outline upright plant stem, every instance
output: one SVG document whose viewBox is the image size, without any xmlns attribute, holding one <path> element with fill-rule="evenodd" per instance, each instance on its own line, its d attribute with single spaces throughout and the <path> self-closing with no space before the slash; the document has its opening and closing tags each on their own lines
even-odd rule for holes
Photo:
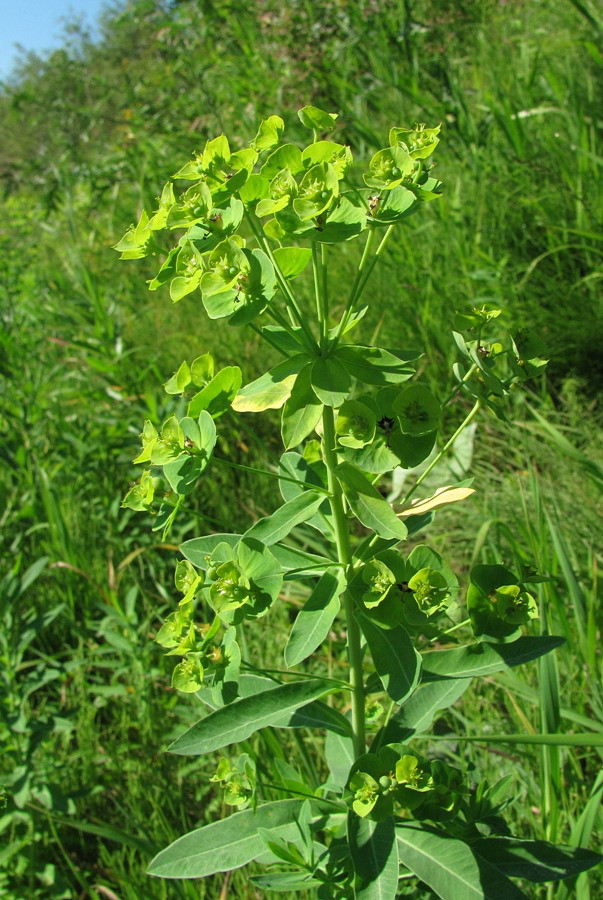
<svg viewBox="0 0 603 900">
<path fill-rule="evenodd" d="M 345 513 L 341 486 L 335 472 L 337 462 L 335 448 L 335 430 L 333 408 L 324 406 L 323 415 L 323 436 L 324 458 L 327 469 L 328 486 L 331 493 L 330 502 L 334 520 L 338 560 L 346 569 L 346 574 L 351 575 L 352 563 L 348 524 Z M 343 595 L 347 629 L 347 648 L 350 671 L 350 682 L 352 690 L 352 719 L 354 752 L 356 759 L 365 752 L 364 691 L 362 665 L 362 656 L 359 626 L 353 614 L 353 599 L 347 589 Z"/>
</svg>

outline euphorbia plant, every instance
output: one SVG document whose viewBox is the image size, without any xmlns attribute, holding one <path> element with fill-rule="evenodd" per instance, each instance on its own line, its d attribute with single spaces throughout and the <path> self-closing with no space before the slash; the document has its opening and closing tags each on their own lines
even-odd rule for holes
<svg viewBox="0 0 603 900">
<path fill-rule="evenodd" d="M 470 496 L 470 483 L 444 484 L 425 498 L 420 488 L 482 406 L 504 418 L 504 395 L 543 366 L 541 342 L 526 330 L 505 336 L 497 326 L 498 309 L 476 307 L 458 314 L 454 337 L 462 358 L 454 369 L 456 388 L 439 398 L 415 375 L 420 350 L 370 346 L 352 337 L 369 306 L 366 287 L 391 233 L 441 193 L 431 167 L 440 127 L 391 128 L 388 146 L 376 153 L 359 176 L 349 148 L 330 139 L 337 116 L 306 106 L 298 115 L 314 139 L 305 147 L 283 141 L 284 120 L 275 115 L 262 122 L 251 146 L 233 151 L 225 135 L 212 140 L 165 185 L 157 209 L 132 226 L 116 247 L 126 259 L 162 252 L 164 261 L 149 287 L 168 285 L 173 302 L 188 296 L 213 319 L 250 327 L 283 359 L 245 387 L 237 365 L 216 371 L 209 353 L 183 363 L 164 388 L 178 398 L 174 414 L 161 424 L 145 423 L 138 462 L 146 468 L 123 502 L 126 507 L 151 510 L 155 529 L 167 532 L 186 497 L 202 483 L 216 446 L 216 420 L 231 409 L 243 415 L 280 408 L 284 452 L 274 470 L 256 470 L 279 485 L 283 505 L 241 534 L 209 534 L 184 541 L 174 577 L 178 600 L 155 638 L 177 660 L 171 681 L 176 690 L 197 695 L 206 713 L 171 745 L 170 752 L 193 756 L 222 750 L 212 781 L 220 785 L 234 814 L 183 836 L 153 859 L 148 872 L 163 878 L 199 878 L 257 861 L 268 864 L 267 874 L 249 876 L 264 891 L 309 891 L 320 897 L 395 898 L 401 877 L 419 897 L 427 884 L 440 898 L 526 896 L 508 877 L 545 881 L 573 875 L 597 862 L 593 853 L 512 838 L 499 814 L 507 803 L 502 785 L 470 787 L 464 773 L 443 761 L 423 740 L 435 713 L 457 701 L 472 679 L 537 658 L 560 645 L 560 638 L 523 634 L 538 609 L 530 587 L 541 575 L 479 564 L 470 572 L 463 623 L 456 576 L 440 555 L 419 539 L 433 520 L 437 508 Z M 284 582 L 298 582 L 305 597 L 284 647 L 284 668 L 267 670 L 243 658 L 237 637 L 245 629 L 247 647 L 253 642 L 253 620 L 267 616 L 281 596 Z M 268 729 L 310 729 L 324 734 L 325 764 L 298 770 L 282 759 L 267 760 L 275 741 Z M 326 678 L 314 656 L 336 623 L 345 636 L 348 676 Z M 349 286 L 330 281 L 328 266 L 337 244 L 358 239 L 365 242 L 355 277 Z M 385 499 L 392 471 L 422 466 L 405 498 Z M 294 282 L 308 266 L 314 276 L 315 315 L 301 305 Z M 443 408 L 452 405 L 469 410 L 452 436 L 439 436 Z M 308 552 L 303 537 L 319 531 L 322 552 Z M 168 247 L 159 236 L 176 232 L 178 242 Z M 457 636 L 470 626 L 474 634 L 460 644 Z M 248 739 L 260 731 L 264 749 Z M 245 741 L 245 753 L 226 750 Z"/>
</svg>

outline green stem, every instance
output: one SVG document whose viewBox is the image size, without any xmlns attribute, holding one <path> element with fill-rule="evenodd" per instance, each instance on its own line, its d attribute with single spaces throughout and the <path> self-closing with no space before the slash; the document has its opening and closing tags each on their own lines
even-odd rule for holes
<svg viewBox="0 0 603 900">
<path fill-rule="evenodd" d="M 323 451 L 328 477 L 328 486 L 331 493 L 330 503 L 334 521 L 338 560 L 346 569 L 346 574 L 349 582 L 353 570 L 348 525 L 344 509 L 342 489 L 335 472 L 337 461 L 335 446 L 335 429 L 333 408 L 325 406 L 323 412 Z M 362 655 L 360 630 L 353 613 L 353 602 L 350 592 L 345 590 L 343 597 L 347 628 L 347 647 L 350 675 L 354 751 L 356 759 L 365 752 L 366 743 L 365 734 L 365 699 L 362 666 Z"/>
<path fill-rule="evenodd" d="M 404 497 L 402 504 L 404 506 L 418 487 L 432 470 L 442 457 L 450 448 L 461 433 L 474 417 L 480 408 L 480 401 L 479 398 L 461 424 L 420 476 Z"/>
<path fill-rule="evenodd" d="M 335 341 L 336 345 L 345 329 L 354 310 L 383 251 L 394 229 L 394 224 L 388 226 L 378 247 L 367 265 L 366 260 L 367 248 L 370 247 L 369 241 L 372 241 L 373 230 L 369 234 L 352 292 L 341 321 Z"/>
<path fill-rule="evenodd" d="M 472 364 L 463 377 L 453 388 L 442 404 L 442 408 L 443 407 L 447 406 L 456 395 L 461 389 L 461 388 L 469 379 L 477 369 L 476 363 L 472 363 Z"/>
</svg>

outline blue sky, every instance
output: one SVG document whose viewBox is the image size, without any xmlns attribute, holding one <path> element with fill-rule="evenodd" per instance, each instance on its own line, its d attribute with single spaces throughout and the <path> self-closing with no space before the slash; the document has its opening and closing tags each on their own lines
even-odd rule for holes
<svg viewBox="0 0 603 900">
<path fill-rule="evenodd" d="M 105 0 L 0 0 L 0 78 L 5 78 L 10 72 L 16 56 L 14 44 L 21 44 L 27 49 L 40 51 L 60 46 L 62 28 L 61 17 L 81 16 L 87 25 L 92 26 L 100 10 L 106 5 Z"/>
</svg>

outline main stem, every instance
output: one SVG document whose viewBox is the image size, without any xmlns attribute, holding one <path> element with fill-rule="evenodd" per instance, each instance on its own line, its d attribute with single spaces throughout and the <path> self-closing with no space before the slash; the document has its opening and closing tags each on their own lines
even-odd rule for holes
<svg viewBox="0 0 603 900">
<path fill-rule="evenodd" d="M 345 513 L 341 486 L 335 472 L 337 461 L 335 449 L 335 429 L 333 408 L 325 406 L 323 412 L 323 439 L 324 459 L 327 469 L 330 502 L 334 521 L 338 560 L 345 568 L 347 578 L 352 576 L 352 556 L 350 546 L 348 524 Z M 366 752 L 365 735 L 365 725 L 364 692 L 360 630 L 353 613 L 353 602 L 350 592 L 346 588 L 343 597 L 347 628 L 347 648 L 350 671 L 350 682 L 352 689 L 352 720 L 354 751 L 355 759 Z"/>
</svg>

